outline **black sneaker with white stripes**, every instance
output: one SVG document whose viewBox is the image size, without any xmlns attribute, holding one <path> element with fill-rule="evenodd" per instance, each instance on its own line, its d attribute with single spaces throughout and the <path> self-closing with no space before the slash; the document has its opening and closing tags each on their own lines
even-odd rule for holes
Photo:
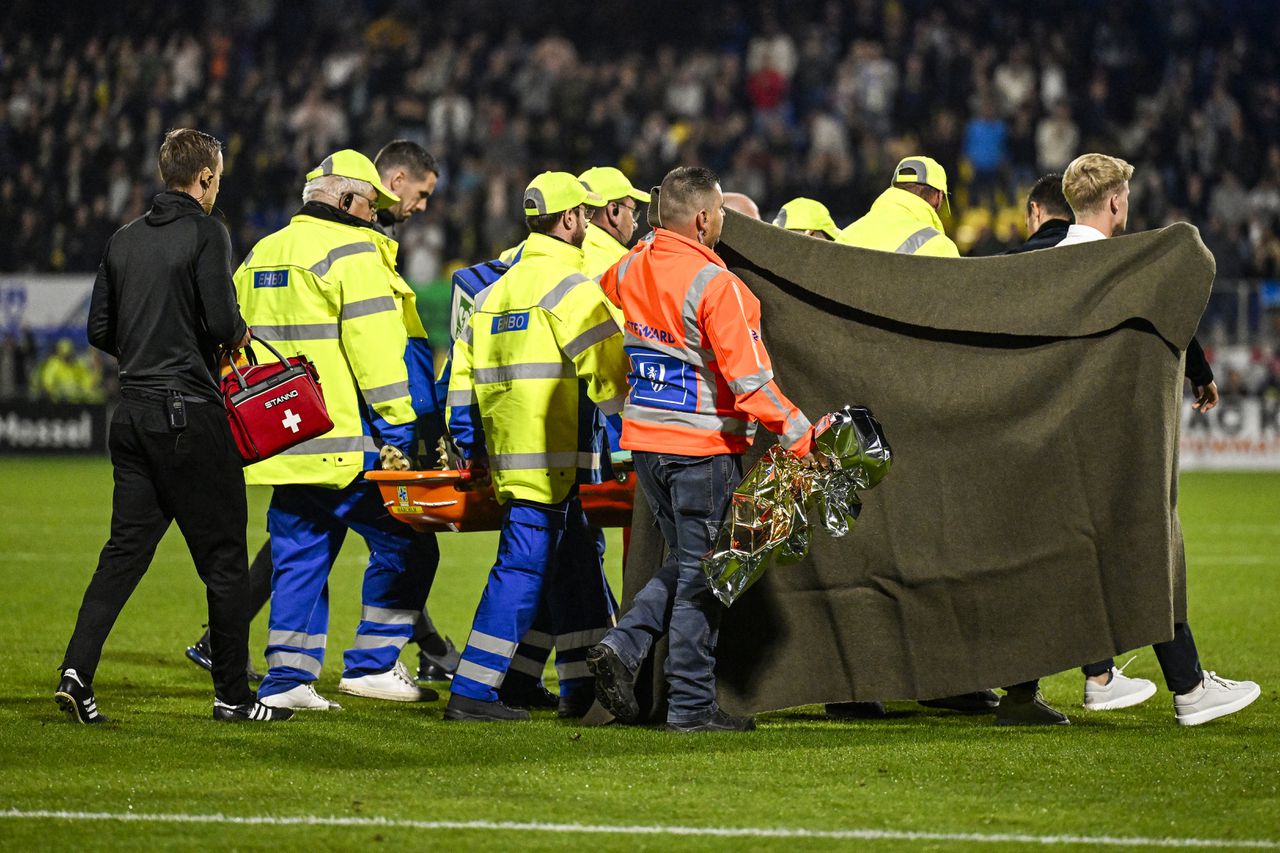
<svg viewBox="0 0 1280 853">
<path fill-rule="evenodd" d="M 70 668 L 63 671 L 62 677 L 55 695 L 55 700 L 61 709 L 69 715 L 73 720 L 82 724 L 94 724 L 108 722 L 108 718 L 97 710 L 95 695 L 91 687 L 86 685 L 76 670 Z"/>
<path fill-rule="evenodd" d="M 230 705 L 215 698 L 213 709 L 213 718 L 218 721 L 235 722 L 262 722 L 283 721 L 291 719 L 294 715 L 294 711 L 289 708 L 278 708 L 265 705 L 257 700 L 239 705 Z"/>
</svg>

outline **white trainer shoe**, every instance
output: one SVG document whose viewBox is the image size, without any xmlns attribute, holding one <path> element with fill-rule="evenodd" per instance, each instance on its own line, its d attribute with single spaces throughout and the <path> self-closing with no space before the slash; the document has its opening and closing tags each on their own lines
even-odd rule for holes
<svg viewBox="0 0 1280 853">
<path fill-rule="evenodd" d="M 269 707 L 302 710 L 336 711 L 341 709 L 341 705 L 337 702 L 329 700 L 318 694 L 310 683 L 303 683 L 287 691 L 258 698 L 260 703 Z"/>
<path fill-rule="evenodd" d="M 1259 685 L 1251 681 L 1234 681 L 1220 677 L 1211 671 L 1202 671 L 1202 680 L 1200 685 L 1189 693 L 1174 696 L 1174 706 L 1177 722 L 1182 725 L 1199 725 L 1220 717 L 1242 710 L 1257 699 L 1261 692 Z"/>
<path fill-rule="evenodd" d="M 405 702 L 433 701 L 439 697 L 436 692 L 419 686 L 402 662 L 398 661 L 391 669 L 383 672 L 352 678 L 341 678 L 338 688 L 339 692 L 363 697 Z"/>
<path fill-rule="evenodd" d="M 1152 697 L 1157 689 L 1156 684 L 1150 680 L 1125 676 L 1122 671 L 1135 659 L 1131 658 L 1121 667 L 1117 668 L 1113 666 L 1110 671 L 1110 680 L 1104 685 L 1085 678 L 1083 707 L 1087 710 L 1096 711 L 1116 710 L 1137 705 Z"/>
</svg>

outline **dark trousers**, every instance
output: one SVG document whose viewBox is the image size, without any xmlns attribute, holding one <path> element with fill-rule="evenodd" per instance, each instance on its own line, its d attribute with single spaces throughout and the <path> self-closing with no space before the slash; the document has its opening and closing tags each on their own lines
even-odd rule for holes
<svg viewBox="0 0 1280 853">
<path fill-rule="evenodd" d="M 1175 694 L 1184 694 L 1192 690 L 1202 682 L 1201 666 L 1196 645 L 1188 623 L 1174 623 L 1174 636 L 1171 640 L 1154 644 L 1153 647 L 1168 689 Z M 1110 658 L 1081 668 L 1086 676 L 1098 676 L 1109 672 L 1114 663 L 1114 659 Z M 1038 688 L 1038 679 L 1006 688 L 1013 693 L 1034 693 Z"/>
<path fill-rule="evenodd" d="M 216 697 L 230 704 L 243 704 L 253 698 L 246 679 L 250 609 L 245 530 L 247 509 L 242 461 L 234 446 L 223 408 L 215 403 L 186 403 L 188 425 L 180 432 L 169 428 L 163 400 L 126 397 L 113 415 L 109 446 L 115 475 L 110 536 L 85 593 L 62 668 L 74 668 L 88 681 L 93 678 L 105 641 L 123 607 L 151 563 L 157 545 L 173 521 L 177 522 L 207 593 L 213 678 Z"/>
<path fill-rule="evenodd" d="M 636 451 L 633 455 L 638 481 L 667 543 L 667 561 L 637 595 L 630 608 L 604 640 L 630 669 L 637 670 L 658 637 L 667 632 L 670 646 L 664 669 L 669 689 L 668 721 L 680 723 L 706 719 L 717 709 L 714 653 L 723 607 L 710 591 L 700 560 L 712 548 L 730 504 L 731 494 L 742 480 L 742 464 L 740 455 L 697 457 Z"/>
<path fill-rule="evenodd" d="M 252 619 L 259 613 L 270 599 L 273 564 L 271 552 L 271 540 L 269 536 L 249 565 L 249 611 Z M 425 606 L 415 622 L 412 640 L 425 652 L 432 655 L 441 656 L 448 652 L 448 646 L 445 638 L 441 635 L 431 619 Z M 200 641 L 207 643 L 210 637 L 207 629 Z"/>
</svg>

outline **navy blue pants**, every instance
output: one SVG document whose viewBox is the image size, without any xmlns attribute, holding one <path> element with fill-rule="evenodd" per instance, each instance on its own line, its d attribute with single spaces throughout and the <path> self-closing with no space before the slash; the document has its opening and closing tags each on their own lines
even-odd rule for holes
<svg viewBox="0 0 1280 853">
<path fill-rule="evenodd" d="M 526 640 L 540 612 L 544 614 L 551 632 L 545 637 L 557 639 L 557 665 L 562 696 L 590 695 L 594 685 L 585 664 L 586 650 L 602 636 L 608 611 L 605 598 L 599 594 L 600 565 L 595 539 L 575 492 L 563 502 L 551 505 L 513 499 L 506 505 L 497 558 L 480 601 L 468 640 L 451 686 L 451 692 L 481 701 L 496 701 L 522 640 Z M 561 554 L 570 554 L 574 557 L 562 560 Z"/>
<path fill-rule="evenodd" d="M 707 719 L 717 709 L 714 670 L 714 653 L 723 606 L 711 593 L 700 560 L 712 547 L 729 508 L 731 495 L 742 479 L 741 455 L 697 457 L 635 451 L 633 458 L 638 480 L 667 544 L 667 561 L 635 597 L 631 607 L 604 639 L 630 669 L 637 670 L 659 636 L 669 634 L 669 649 L 665 670 L 669 691 L 668 721 L 682 723 Z"/>
</svg>

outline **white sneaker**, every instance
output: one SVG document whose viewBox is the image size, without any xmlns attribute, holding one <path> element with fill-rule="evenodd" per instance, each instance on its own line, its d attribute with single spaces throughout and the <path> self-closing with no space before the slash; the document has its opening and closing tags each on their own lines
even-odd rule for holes
<svg viewBox="0 0 1280 853">
<path fill-rule="evenodd" d="M 1157 689 L 1156 684 L 1150 680 L 1125 676 L 1122 671 L 1135 659 L 1131 658 L 1120 669 L 1113 666 L 1110 671 L 1110 680 L 1104 685 L 1085 678 L 1083 707 L 1087 710 L 1096 711 L 1116 710 L 1137 705 L 1152 697 Z"/>
<path fill-rule="evenodd" d="M 310 683 L 303 683 L 287 691 L 258 698 L 260 703 L 269 707 L 280 708 L 288 708 L 298 710 L 341 710 L 341 705 L 318 694 Z"/>
<path fill-rule="evenodd" d="M 1234 713 L 1246 707 L 1257 699 L 1261 692 L 1259 685 L 1251 681 L 1235 681 L 1219 677 L 1213 671 L 1202 671 L 1202 683 L 1189 693 L 1174 696 L 1175 715 L 1179 724 L 1188 726 L 1203 724 L 1219 717 Z"/>
<path fill-rule="evenodd" d="M 403 663 L 398 661 L 391 669 L 380 673 L 366 675 L 354 678 L 341 678 L 338 688 L 339 692 L 358 696 L 404 702 L 417 702 L 429 700 L 438 695 L 419 687 Z"/>
</svg>

